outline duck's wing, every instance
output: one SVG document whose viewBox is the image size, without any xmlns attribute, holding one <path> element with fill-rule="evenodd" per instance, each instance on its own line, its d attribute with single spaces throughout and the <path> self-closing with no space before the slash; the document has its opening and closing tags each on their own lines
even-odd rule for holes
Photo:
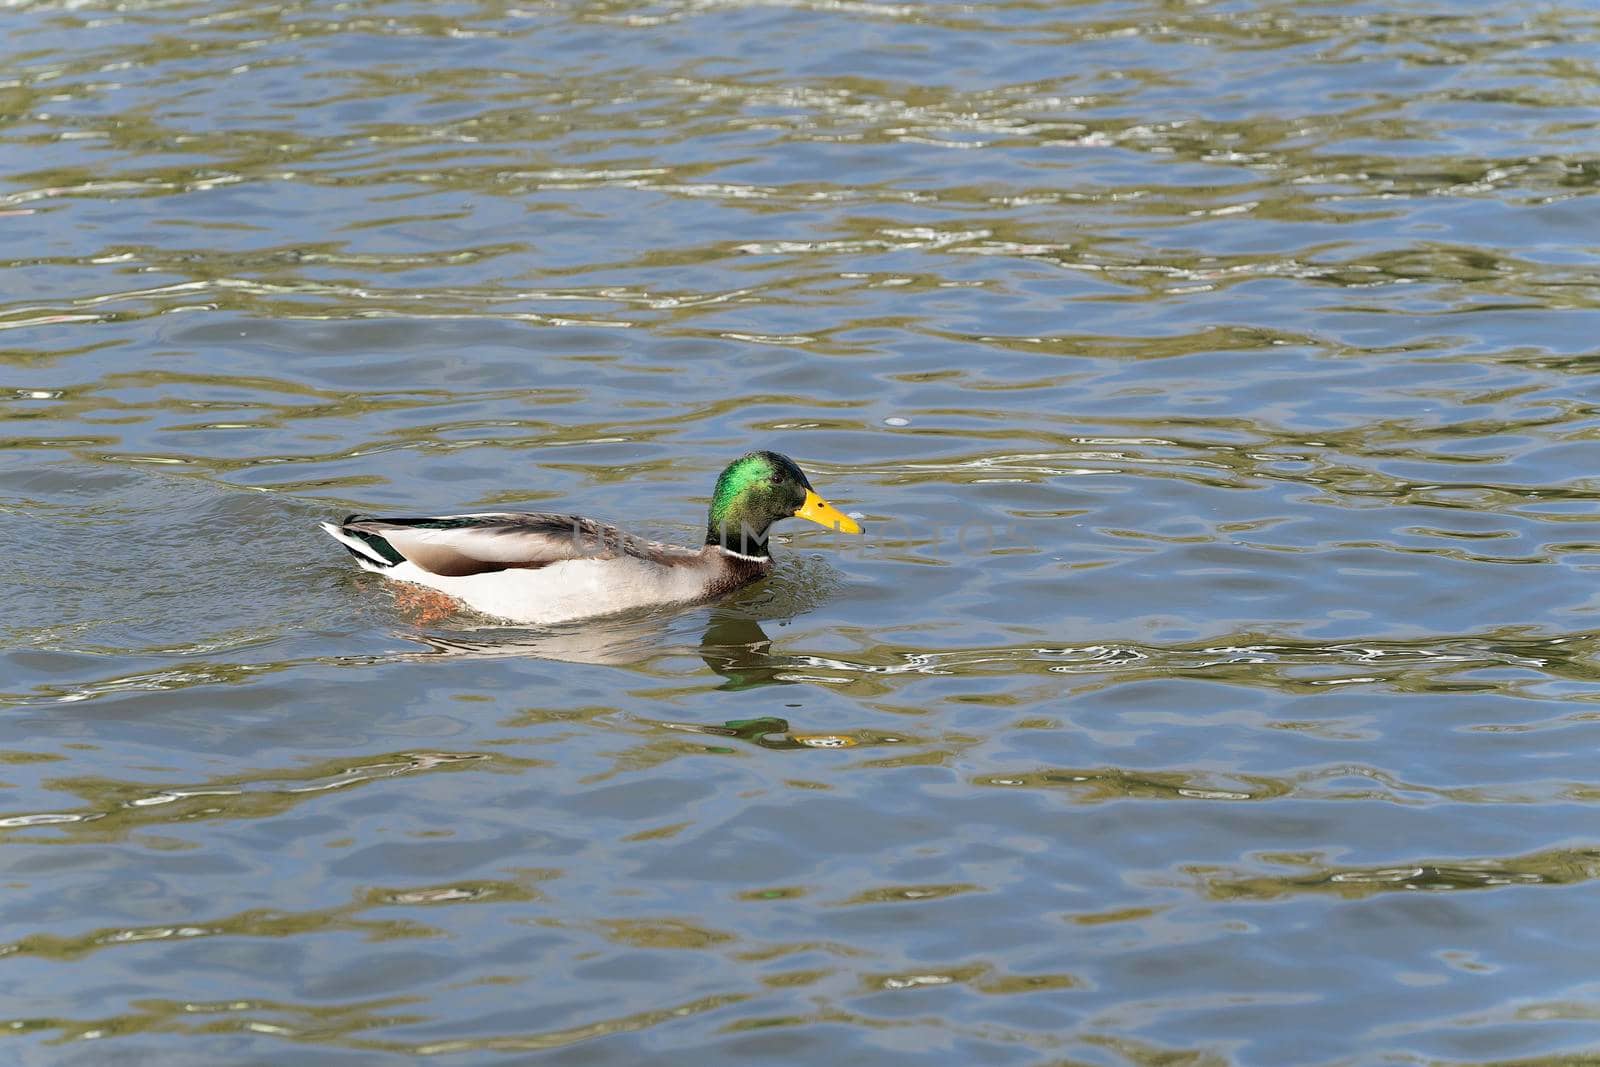
<svg viewBox="0 0 1600 1067">
<path fill-rule="evenodd" d="M 323 523 L 321 527 L 366 564 L 380 570 L 408 562 L 437 576 L 456 577 L 510 569 L 532 569 L 567 560 L 611 559 L 623 554 L 670 565 L 697 557 L 691 550 L 646 541 L 582 516 L 529 513 L 482 513 L 446 516 L 382 518 L 352 515 L 339 524 Z"/>
</svg>

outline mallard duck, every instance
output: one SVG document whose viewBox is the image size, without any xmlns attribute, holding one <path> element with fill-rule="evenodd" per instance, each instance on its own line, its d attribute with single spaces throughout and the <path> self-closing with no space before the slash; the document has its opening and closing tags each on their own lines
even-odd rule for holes
<svg viewBox="0 0 1600 1067">
<path fill-rule="evenodd" d="M 773 523 L 789 517 L 804 518 L 837 531 L 860 534 L 862 526 L 819 497 L 794 461 L 774 451 L 753 451 L 723 469 L 712 493 L 704 546 L 696 549 L 647 541 L 583 516 L 535 513 L 480 513 L 426 517 L 382 518 L 353 515 L 338 523 L 322 523 L 320 527 L 345 547 L 363 569 L 438 590 L 481 613 L 516 622 L 545 625 L 644 607 L 692 602 L 717 597 L 766 575 L 772 567 L 767 535 Z"/>
</svg>

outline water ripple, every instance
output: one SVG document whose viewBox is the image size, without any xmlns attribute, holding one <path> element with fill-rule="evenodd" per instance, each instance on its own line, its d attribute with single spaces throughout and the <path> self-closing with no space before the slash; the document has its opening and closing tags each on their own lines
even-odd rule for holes
<svg viewBox="0 0 1600 1067">
<path fill-rule="evenodd" d="M 1597 685 L 1595 407 L 1596 13 L 1581 5 L 1082 4 L 712 0 L 250 6 L 225 0 L 1 0 L 0 153 L 0 535 L 9 569 L 0 632 L 0 838 L 7 869 L 6 1032 L 19 1062 L 481 1061 L 542 1055 L 595 1061 L 1232 1063 L 1578 1061 L 1596 1044 L 1593 969 L 1570 935 L 1589 926 Z M 315 523 L 355 511 L 578 510 L 677 542 L 696 537 L 717 471 L 752 446 L 782 449 L 872 532 L 854 541 L 780 526 L 774 576 L 720 603 L 542 632 L 465 616 L 425 621 L 321 538 Z"/>
</svg>

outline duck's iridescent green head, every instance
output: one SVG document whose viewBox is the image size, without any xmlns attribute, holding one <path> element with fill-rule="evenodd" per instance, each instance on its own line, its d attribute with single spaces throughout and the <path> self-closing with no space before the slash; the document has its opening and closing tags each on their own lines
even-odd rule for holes
<svg viewBox="0 0 1600 1067">
<path fill-rule="evenodd" d="M 770 524 L 788 517 L 801 517 L 842 532 L 861 533 L 860 525 L 818 497 L 803 471 L 789 458 L 772 451 L 758 451 L 744 455 L 726 467 L 717 480 L 710 504 L 706 542 L 746 556 L 768 557 L 767 537 Z"/>
</svg>

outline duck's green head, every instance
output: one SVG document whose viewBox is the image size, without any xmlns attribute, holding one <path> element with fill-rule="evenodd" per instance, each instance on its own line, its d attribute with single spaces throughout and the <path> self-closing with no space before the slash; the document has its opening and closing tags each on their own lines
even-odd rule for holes
<svg viewBox="0 0 1600 1067">
<path fill-rule="evenodd" d="M 788 517 L 800 517 L 845 533 L 861 533 L 861 526 L 818 496 L 799 467 L 787 457 L 772 451 L 757 451 L 744 455 L 726 467 L 717 480 L 710 506 L 706 542 L 747 556 L 768 557 L 768 528 L 775 522 Z"/>
</svg>

